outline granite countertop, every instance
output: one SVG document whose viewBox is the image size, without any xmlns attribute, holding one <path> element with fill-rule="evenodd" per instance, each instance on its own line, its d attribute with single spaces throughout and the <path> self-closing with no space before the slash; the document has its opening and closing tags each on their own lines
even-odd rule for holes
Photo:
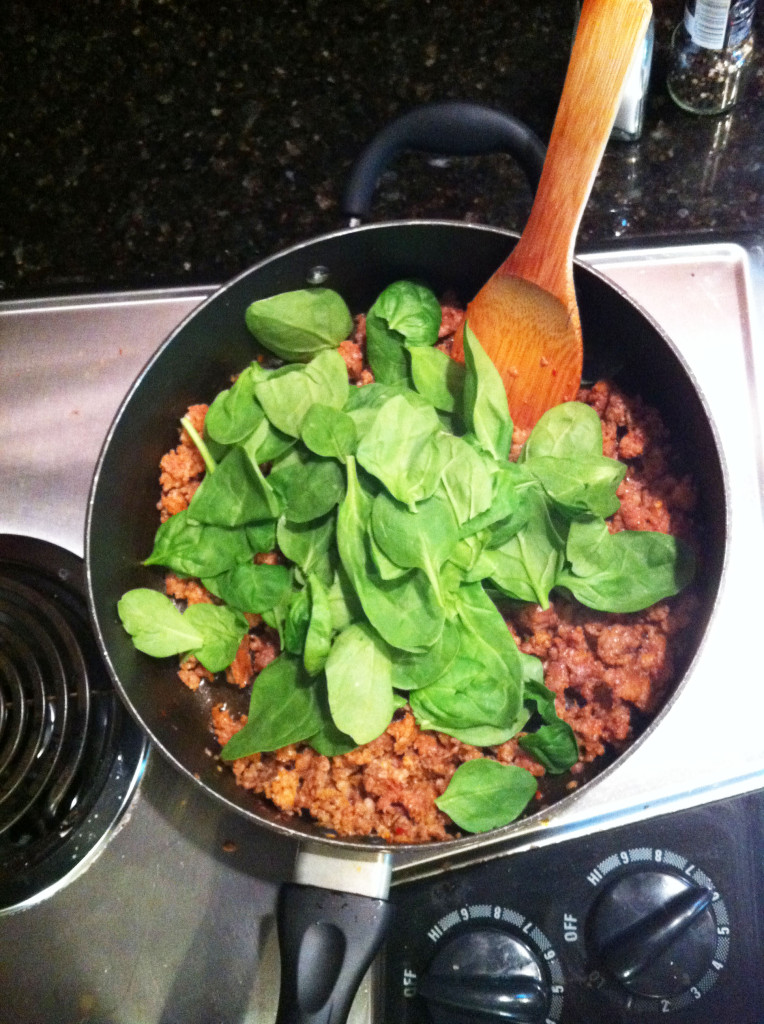
<svg viewBox="0 0 764 1024">
<path fill-rule="evenodd" d="M 221 282 L 283 247 L 345 225 L 340 201 L 351 166 L 369 139 L 392 118 L 420 103 L 446 99 L 472 100 L 511 112 L 547 140 L 563 81 L 574 18 L 574 0 L 484 0 L 421 0 L 407 5 L 397 0 L 226 0 L 215 6 L 200 0 L 83 0 L 60 8 L 41 0 L 6 0 L 0 88 L 0 299 L 69 292 Z M 610 142 L 579 235 L 579 250 L 671 237 L 756 237 L 764 227 L 764 71 L 761 50 L 744 99 L 727 116 L 708 118 L 686 114 L 665 93 L 665 65 L 671 30 L 681 16 L 683 0 L 655 0 L 656 43 L 644 133 L 638 143 Z M 373 210 L 376 220 L 415 216 L 457 218 L 521 230 L 530 206 L 530 188 L 512 161 L 504 156 L 439 160 L 404 154 L 381 180 Z M 754 21 L 759 40 L 764 40 L 764 9 L 760 6 Z"/>
</svg>

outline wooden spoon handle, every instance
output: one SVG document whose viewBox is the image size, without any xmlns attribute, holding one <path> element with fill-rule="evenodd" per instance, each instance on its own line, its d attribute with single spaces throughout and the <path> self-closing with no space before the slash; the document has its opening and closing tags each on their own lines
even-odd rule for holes
<svg viewBox="0 0 764 1024">
<path fill-rule="evenodd" d="M 646 31 L 652 11 L 650 0 L 584 0 L 559 107 L 551 134 L 546 160 L 532 209 L 526 227 L 518 244 L 498 273 L 509 273 L 532 281 L 556 296 L 567 306 L 572 294 L 572 261 L 576 235 L 603 154 L 613 126 L 632 59 Z"/>
</svg>

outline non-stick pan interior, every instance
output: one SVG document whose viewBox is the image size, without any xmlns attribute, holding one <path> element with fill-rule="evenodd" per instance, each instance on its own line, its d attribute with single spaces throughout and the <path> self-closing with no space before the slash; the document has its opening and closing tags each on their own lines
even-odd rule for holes
<svg viewBox="0 0 764 1024">
<path fill-rule="evenodd" d="M 211 705 L 236 698 L 225 683 L 191 692 L 177 679 L 175 659 L 155 660 L 138 653 L 123 630 L 116 615 L 117 601 L 128 588 L 161 584 L 161 570 L 143 568 L 158 524 L 158 465 L 161 455 L 177 443 L 179 420 L 190 404 L 210 401 L 258 352 L 244 322 L 244 310 L 252 300 L 303 286 L 323 267 L 326 283 L 340 292 L 355 313 L 367 309 L 384 286 L 402 277 L 424 280 L 438 293 L 452 292 L 465 303 L 504 259 L 514 243 L 514 236 L 501 231 L 462 224 L 413 222 L 356 229 L 321 238 L 273 257 L 240 276 L 188 318 L 160 348 L 129 392 L 104 444 L 89 502 L 86 543 L 89 594 L 96 631 L 119 692 L 152 739 L 184 772 L 241 813 L 289 832 L 319 837 L 326 834 L 302 818 L 287 819 L 269 805 L 236 786 L 232 774 L 215 758 L 216 745 L 208 726 Z M 606 374 L 660 409 L 700 484 L 704 536 L 703 593 L 690 660 L 702 637 L 718 592 L 725 551 L 726 508 L 724 475 L 715 435 L 702 401 L 681 359 L 659 330 L 625 296 L 587 268 L 578 265 L 576 275 L 586 351 L 585 374 L 593 379 Z"/>
</svg>

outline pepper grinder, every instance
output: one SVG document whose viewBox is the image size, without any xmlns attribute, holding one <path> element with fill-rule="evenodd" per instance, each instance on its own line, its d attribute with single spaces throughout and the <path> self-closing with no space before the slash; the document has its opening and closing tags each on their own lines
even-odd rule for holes
<svg viewBox="0 0 764 1024">
<path fill-rule="evenodd" d="M 718 114 L 728 110 L 740 99 L 754 53 L 753 19 L 757 0 L 685 0 L 684 17 L 673 33 L 667 77 L 667 89 L 673 100 L 683 109 L 696 114 Z"/>
</svg>

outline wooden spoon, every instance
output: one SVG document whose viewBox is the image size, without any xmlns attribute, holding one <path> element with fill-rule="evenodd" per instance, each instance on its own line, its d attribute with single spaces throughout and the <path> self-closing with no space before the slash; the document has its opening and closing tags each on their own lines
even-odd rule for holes
<svg viewBox="0 0 764 1024">
<path fill-rule="evenodd" d="M 633 57 L 646 32 L 652 10 L 650 0 L 585 0 L 583 6 L 542 174 L 527 225 L 514 250 L 468 305 L 466 321 L 503 376 L 514 425 L 529 429 L 549 407 L 574 398 L 580 385 L 582 366 L 582 336 L 573 278 L 573 251 L 579 224 L 619 107 L 620 98 Z M 461 332 L 455 340 L 452 356 L 463 360 Z"/>
</svg>

